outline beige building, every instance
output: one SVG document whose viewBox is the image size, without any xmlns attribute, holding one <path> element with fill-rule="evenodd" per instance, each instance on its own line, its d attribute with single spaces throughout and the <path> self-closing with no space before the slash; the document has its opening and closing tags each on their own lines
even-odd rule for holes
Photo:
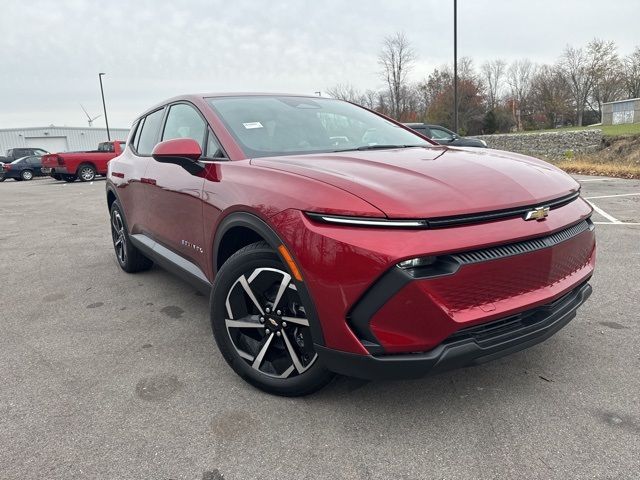
<svg viewBox="0 0 640 480">
<path fill-rule="evenodd" d="M 640 123 L 640 98 L 604 103 L 602 106 L 602 125 L 612 125 L 634 123 Z"/>
</svg>

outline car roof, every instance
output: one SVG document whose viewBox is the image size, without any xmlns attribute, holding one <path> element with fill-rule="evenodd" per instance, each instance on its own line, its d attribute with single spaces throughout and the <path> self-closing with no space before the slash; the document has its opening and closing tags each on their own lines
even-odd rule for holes
<svg viewBox="0 0 640 480">
<path fill-rule="evenodd" d="M 151 107 L 135 118 L 134 122 L 160 108 L 170 103 L 181 101 L 190 101 L 192 102 L 210 98 L 231 97 L 267 96 L 268 97 L 298 97 L 320 99 L 333 99 L 328 97 L 320 97 L 308 94 L 258 92 L 211 92 L 209 93 L 199 93 L 179 95 L 165 100 Z"/>
</svg>

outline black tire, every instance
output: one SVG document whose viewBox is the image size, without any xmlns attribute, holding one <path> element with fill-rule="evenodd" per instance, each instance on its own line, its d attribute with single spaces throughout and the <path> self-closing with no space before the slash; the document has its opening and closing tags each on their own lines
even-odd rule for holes
<svg viewBox="0 0 640 480">
<path fill-rule="evenodd" d="M 34 173 L 32 170 L 26 169 L 22 171 L 20 175 L 21 179 L 25 181 L 29 181 L 33 179 L 34 175 Z"/>
<path fill-rule="evenodd" d="M 63 174 L 62 177 L 62 179 L 66 182 L 71 183 L 76 181 L 77 177 L 76 175 Z"/>
<path fill-rule="evenodd" d="M 254 386 L 269 393 L 285 396 L 301 396 L 315 392 L 330 382 L 335 375 L 326 369 L 318 359 L 314 349 L 306 313 L 313 310 L 304 306 L 288 271 L 272 248 L 265 242 L 257 242 L 241 249 L 229 258 L 219 270 L 212 290 L 210 302 L 210 315 L 214 337 L 223 356 L 232 369 L 243 379 Z M 253 296 L 259 304 L 251 301 L 241 279 L 247 280 L 246 286 L 252 291 L 251 281 L 255 282 Z M 274 312 L 267 313 L 282 290 Z M 231 311 L 227 311 L 227 298 Z"/>
<path fill-rule="evenodd" d="M 79 166 L 77 171 L 77 175 L 81 182 L 89 182 L 94 180 L 96 176 L 96 170 L 94 166 L 90 164 L 83 164 Z"/>
<path fill-rule="evenodd" d="M 134 273 L 147 270 L 153 265 L 153 261 L 145 256 L 131 243 L 125 218 L 117 201 L 114 201 L 110 210 L 110 227 L 117 261 L 121 268 L 128 273 Z"/>
<path fill-rule="evenodd" d="M 5 179 L 4 175 L 0 175 L 0 183 L 5 181 Z"/>
<path fill-rule="evenodd" d="M 62 180 L 62 176 L 59 174 L 51 174 L 52 178 L 58 181 Z"/>
</svg>

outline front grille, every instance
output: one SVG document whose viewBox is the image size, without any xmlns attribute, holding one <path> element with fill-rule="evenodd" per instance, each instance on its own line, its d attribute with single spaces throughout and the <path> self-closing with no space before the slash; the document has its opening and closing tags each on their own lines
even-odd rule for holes
<svg viewBox="0 0 640 480">
<path fill-rule="evenodd" d="M 527 253 L 553 246 L 570 239 L 590 229 L 593 225 L 588 219 L 573 226 L 548 236 L 520 242 L 484 249 L 449 255 L 451 258 L 461 264 L 468 264 L 492 260 L 520 254 Z"/>
</svg>

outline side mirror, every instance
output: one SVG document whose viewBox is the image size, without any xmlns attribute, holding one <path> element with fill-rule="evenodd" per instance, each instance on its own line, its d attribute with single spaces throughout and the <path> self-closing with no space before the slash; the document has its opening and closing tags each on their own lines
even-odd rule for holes
<svg viewBox="0 0 640 480">
<path fill-rule="evenodd" d="M 190 138 L 180 138 L 161 142 L 156 145 L 152 152 L 152 157 L 157 161 L 163 163 L 172 163 L 180 166 L 190 173 L 195 174 L 201 171 L 204 167 L 198 162 L 202 155 L 202 151 L 198 142 Z"/>
</svg>

